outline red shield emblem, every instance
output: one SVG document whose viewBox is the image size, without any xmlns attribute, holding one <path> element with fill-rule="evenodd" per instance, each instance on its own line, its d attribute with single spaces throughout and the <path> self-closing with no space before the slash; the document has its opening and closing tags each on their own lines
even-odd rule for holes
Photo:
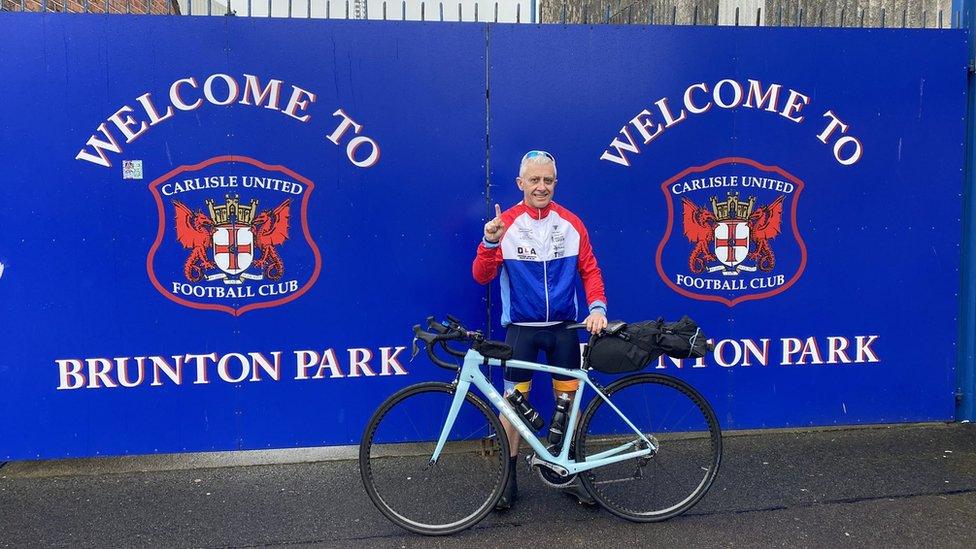
<svg viewBox="0 0 976 549">
<path fill-rule="evenodd" d="M 723 303 L 731 307 L 741 302 L 771 297 L 789 289 L 801 276 L 807 260 L 807 250 L 799 232 L 798 202 L 805 183 L 779 167 L 767 166 L 746 158 L 731 157 L 717 160 L 706 165 L 685 170 L 664 182 L 661 187 L 666 199 L 668 218 L 667 228 L 656 252 L 656 267 L 663 281 L 676 292 L 689 298 Z"/>
<path fill-rule="evenodd" d="M 221 156 L 190 166 L 182 166 L 153 181 L 149 187 L 156 201 L 159 218 L 158 232 L 147 259 L 147 271 L 152 284 L 168 299 L 188 307 L 223 311 L 237 316 L 254 309 L 273 307 L 295 300 L 308 291 L 318 278 L 321 262 L 318 248 L 312 239 L 306 216 L 313 182 L 286 167 L 269 165 L 251 158 L 239 156 Z"/>
</svg>

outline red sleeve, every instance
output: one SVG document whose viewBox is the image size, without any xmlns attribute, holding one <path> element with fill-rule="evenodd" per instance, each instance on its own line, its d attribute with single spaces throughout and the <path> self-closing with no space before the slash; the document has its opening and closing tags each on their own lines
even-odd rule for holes
<svg viewBox="0 0 976 549">
<path fill-rule="evenodd" d="M 482 241 L 478 246 L 475 258 L 472 265 L 472 274 L 474 278 L 478 283 L 483 285 L 488 283 L 497 276 L 499 268 L 502 263 L 502 251 L 500 245 L 489 248 Z"/>
<path fill-rule="evenodd" d="M 580 221 L 578 228 L 580 235 L 580 244 L 578 260 L 578 269 L 582 280 L 588 306 L 591 307 L 598 302 L 602 305 L 606 312 L 607 302 L 602 274 L 592 249 L 587 230 Z"/>
</svg>

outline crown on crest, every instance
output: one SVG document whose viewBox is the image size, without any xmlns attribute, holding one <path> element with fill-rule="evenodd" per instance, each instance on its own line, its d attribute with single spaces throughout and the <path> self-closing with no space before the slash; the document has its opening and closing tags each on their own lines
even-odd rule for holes
<svg viewBox="0 0 976 549">
<path fill-rule="evenodd" d="M 248 225 L 252 223 L 259 202 L 253 198 L 248 206 L 239 204 L 239 196 L 235 194 L 225 194 L 226 203 L 222 205 L 215 205 L 215 201 L 208 199 L 206 201 L 210 215 L 215 224 L 219 225 L 231 222 Z"/>
<path fill-rule="evenodd" d="M 715 197 L 711 197 L 712 211 L 717 221 L 722 221 L 730 219 L 741 220 L 748 220 L 752 212 L 755 205 L 755 197 L 749 197 L 748 201 L 740 201 L 738 193 L 729 192 L 725 201 L 721 202 L 717 201 Z"/>
</svg>

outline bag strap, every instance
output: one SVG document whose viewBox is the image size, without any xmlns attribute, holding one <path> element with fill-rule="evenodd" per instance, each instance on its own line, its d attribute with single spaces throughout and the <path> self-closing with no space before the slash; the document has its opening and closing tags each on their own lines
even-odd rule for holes
<svg viewBox="0 0 976 549">
<path fill-rule="evenodd" d="M 694 351 L 694 347 L 701 330 L 697 327 L 695 332 L 689 340 L 690 345 L 688 357 L 686 358 L 691 358 Z"/>
</svg>

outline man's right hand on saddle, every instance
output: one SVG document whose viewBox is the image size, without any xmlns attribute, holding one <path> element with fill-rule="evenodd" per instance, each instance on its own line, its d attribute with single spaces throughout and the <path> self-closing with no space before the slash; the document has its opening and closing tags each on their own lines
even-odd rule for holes
<svg viewBox="0 0 976 549">
<path fill-rule="evenodd" d="M 495 203 L 495 210 L 496 216 L 485 224 L 484 229 L 484 238 L 487 242 L 496 243 L 500 241 L 505 231 L 506 227 L 501 217 L 502 213 L 499 205 Z"/>
</svg>

